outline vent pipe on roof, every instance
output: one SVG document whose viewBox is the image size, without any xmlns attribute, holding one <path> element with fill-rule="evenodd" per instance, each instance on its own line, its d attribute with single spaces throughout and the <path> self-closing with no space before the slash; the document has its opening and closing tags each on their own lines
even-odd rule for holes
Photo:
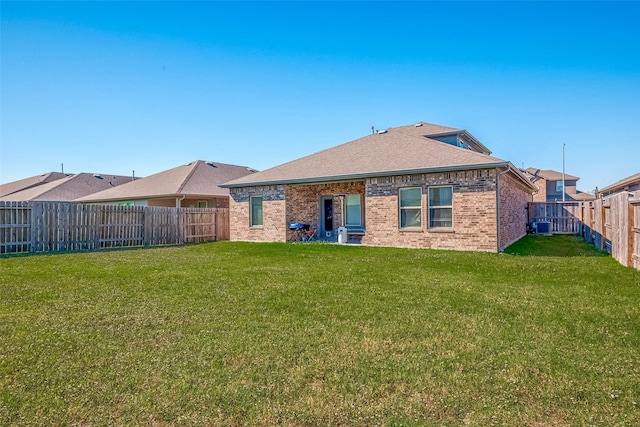
<svg viewBox="0 0 640 427">
<path fill-rule="evenodd" d="M 132 170 L 132 181 L 135 181 L 135 170 Z"/>
<path fill-rule="evenodd" d="M 374 126 L 371 126 L 371 133 L 374 134 L 375 133 L 374 128 Z"/>
</svg>

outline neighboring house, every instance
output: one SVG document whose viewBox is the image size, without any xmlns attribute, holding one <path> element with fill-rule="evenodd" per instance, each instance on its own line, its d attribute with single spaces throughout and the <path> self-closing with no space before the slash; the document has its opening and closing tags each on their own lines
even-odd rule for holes
<svg viewBox="0 0 640 427">
<path fill-rule="evenodd" d="M 552 170 L 542 170 L 530 167 L 522 171 L 530 180 L 538 190 L 533 199 L 534 202 L 550 202 L 563 201 L 563 173 Z M 584 201 L 595 200 L 595 195 L 588 193 L 577 191 L 577 181 L 581 178 L 571 175 L 565 173 L 564 178 L 564 201 Z"/>
<path fill-rule="evenodd" d="M 2 197 L 14 193 L 41 185 L 49 183 L 59 179 L 68 177 L 69 175 L 59 172 L 50 172 L 45 174 L 22 179 L 4 184 L 0 185 L 0 197 Z"/>
<path fill-rule="evenodd" d="M 347 231 L 348 241 L 371 245 L 488 251 L 497 252 L 526 234 L 527 208 L 535 188 L 511 163 L 491 156 L 487 148 L 465 130 L 420 122 L 416 124 L 388 129 L 224 184 L 230 191 L 231 240 L 262 241 L 286 241 L 292 236 L 291 223 L 309 224 L 319 238 L 337 242 L 337 233 Z"/>
<path fill-rule="evenodd" d="M 229 206 L 229 189 L 219 187 L 219 184 L 254 173 L 253 169 L 241 166 L 199 160 L 151 175 L 119 187 L 113 188 L 77 199 L 77 202 L 143 206 L 182 207 L 205 207 L 220 208 Z"/>
<path fill-rule="evenodd" d="M 121 176 L 101 174 L 83 173 L 77 174 L 70 174 L 58 179 L 8 194 L 0 198 L 0 201 L 61 201 L 66 202 L 73 201 L 81 197 L 110 188 L 112 188 L 130 182 L 134 179 L 130 176 Z"/>
<path fill-rule="evenodd" d="M 638 173 L 633 175 L 616 182 L 599 190 L 598 193 L 599 197 L 604 197 L 618 193 L 624 191 L 631 192 L 635 192 L 640 191 L 640 173 Z"/>
</svg>

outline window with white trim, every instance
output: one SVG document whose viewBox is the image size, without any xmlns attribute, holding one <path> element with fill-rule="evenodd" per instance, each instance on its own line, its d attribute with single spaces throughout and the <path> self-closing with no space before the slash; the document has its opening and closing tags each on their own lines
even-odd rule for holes
<svg viewBox="0 0 640 427">
<path fill-rule="evenodd" d="M 198 208 L 207 208 L 208 206 L 208 204 L 206 200 L 200 200 L 196 203 L 198 204 Z"/>
<path fill-rule="evenodd" d="M 453 228 L 452 201 L 452 193 L 453 191 L 451 186 L 446 186 L 444 187 L 429 187 L 428 191 L 429 197 L 428 196 L 429 228 Z"/>
<path fill-rule="evenodd" d="M 258 227 L 263 225 L 263 196 L 251 196 L 250 199 L 250 227 Z"/>
<path fill-rule="evenodd" d="M 399 188 L 399 204 L 400 228 L 417 228 L 421 227 L 422 211 L 422 189 L 419 187 L 411 187 L 407 188 Z"/>
<path fill-rule="evenodd" d="M 361 196 L 358 194 L 348 194 L 345 198 L 346 209 L 345 224 L 347 226 L 362 226 L 362 217 Z"/>
</svg>

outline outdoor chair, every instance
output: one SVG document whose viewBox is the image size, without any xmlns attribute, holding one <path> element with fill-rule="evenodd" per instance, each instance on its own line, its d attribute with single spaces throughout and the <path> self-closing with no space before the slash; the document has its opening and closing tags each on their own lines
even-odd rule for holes
<svg viewBox="0 0 640 427">
<path fill-rule="evenodd" d="M 310 229 L 309 230 L 305 230 L 303 234 L 302 239 L 303 242 L 307 242 L 315 240 L 315 231 Z"/>
</svg>

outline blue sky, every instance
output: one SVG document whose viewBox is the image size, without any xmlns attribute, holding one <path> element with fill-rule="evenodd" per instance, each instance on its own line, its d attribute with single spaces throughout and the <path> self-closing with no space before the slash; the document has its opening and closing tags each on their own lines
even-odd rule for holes
<svg viewBox="0 0 640 427">
<path fill-rule="evenodd" d="M 212 2 L 1 2 L 0 57 L 0 183 L 53 171 L 80 172 L 145 176 L 199 159 L 244 165 L 262 170 L 369 134 L 371 126 L 381 129 L 423 121 L 467 129 L 499 157 L 520 166 L 562 170 L 562 147 L 565 143 L 566 172 L 581 177 L 577 188 L 588 192 L 640 171 L 640 3 L 634 2 Z"/>
</svg>

